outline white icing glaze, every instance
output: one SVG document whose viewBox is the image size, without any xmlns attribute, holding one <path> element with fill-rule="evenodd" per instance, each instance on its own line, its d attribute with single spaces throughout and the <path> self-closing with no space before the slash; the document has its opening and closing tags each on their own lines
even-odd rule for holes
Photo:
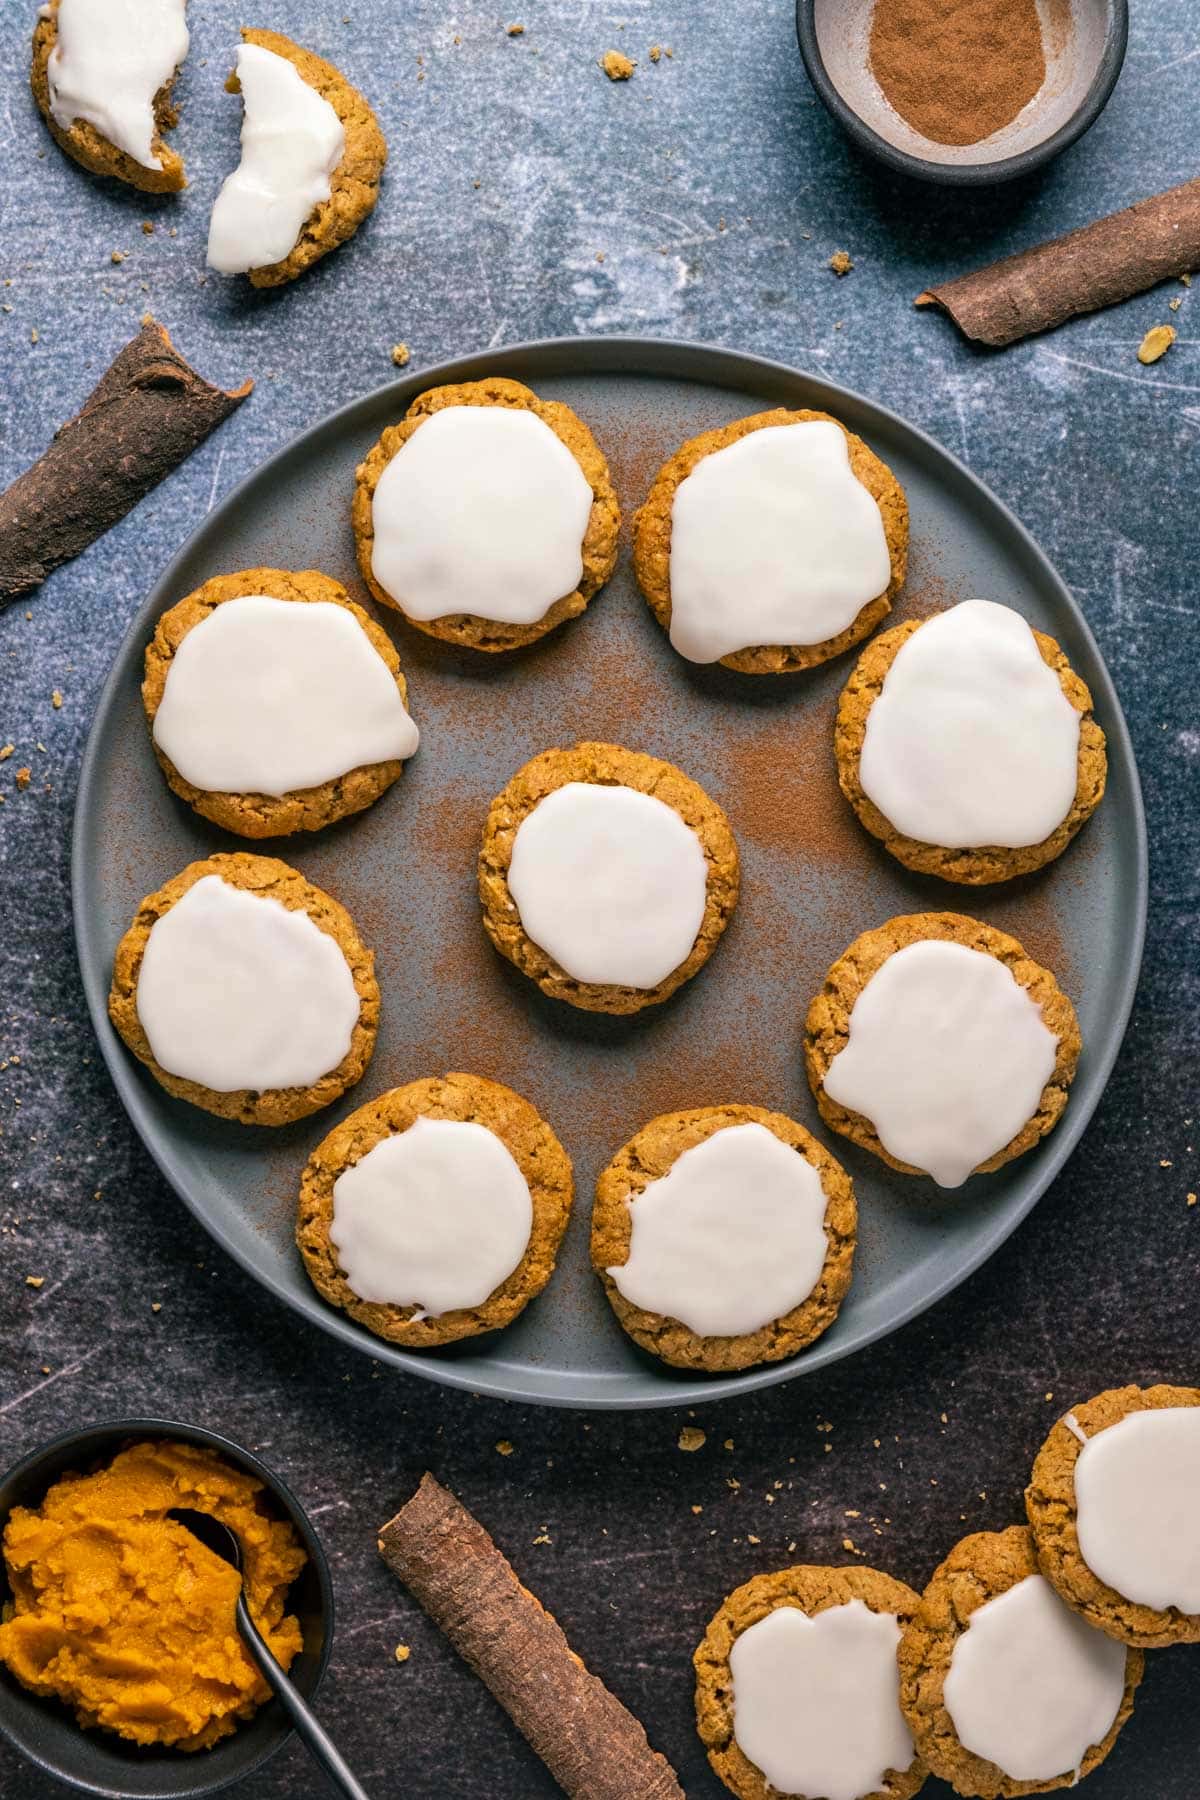
<svg viewBox="0 0 1200 1800">
<path fill-rule="evenodd" d="M 757 1122 L 723 1128 L 681 1154 L 664 1177 L 649 1183 L 629 1204 L 631 1219 L 630 1254 L 625 1264 L 607 1270 L 621 1293 L 634 1305 L 674 1318 L 701 1336 L 732 1336 L 755 1332 L 806 1300 L 820 1277 L 828 1248 L 824 1224 L 826 1201 L 818 1173 L 806 1159 Z"/>
<path fill-rule="evenodd" d="M 244 106 L 239 167 L 226 178 L 212 211 L 207 250 L 207 264 L 225 274 L 236 274 L 284 261 L 295 246 L 307 217 L 331 195 L 331 176 L 345 152 L 345 130 L 333 106 L 302 78 L 294 63 L 258 45 L 244 43 L 237 52 L 237 70 Z"/>
<path fill-rule="evenodd" d="M 735 1739 L 742 1751 L 781 1795 L 805 1795 L 824 1800 L 852 1800 L 881 1791 L 887 1770 L 906 1771 L 915 1756 L 911 1734 L 900 1710 L 896 1648 L 902 1634 L 895 1614 L 873 1612 L 859 1598 L 809 1617 L 796 1607 L 780 1606 L 737 1636 L 730 1654 Z"/>
<path fill-rule="evenodd" d="M 1067 699 L 1056 674 L 1044 661 L 1028 624 L 1013 610 L 986 600 L 970 600 L 928 620 L 903 643 L 868 714 L 860 762 L 862 790 L 897 830 L 921 842 L 954 848 L 990 845 L 1017 848 L 1042 843 L 1068 815 L 1076 794 L 1080 716 Z"/>
<path fill-rule="evenodd" d="M 941 1187 L 957 1188 L 977 1166 L 1005 1147 L 1037 1111 L 1042 1091 L 1054 1068 L 1058 1040 L 1044 1023 L 1041 1010 L 998 958 L 959 944 L 929 939 L 894 952 L 861 990 L 850 1014 L 848 1043 L 833 1059 L 822 1084 L 830 1098 L 871 1121 L 884 1147 L 897 1159 L 929 1172 Z"/>
<path fill-rule="evenodd" d="M 571 782 L 549 793 L 521 823 L 513 842 L 507 883 L 526 934 L 575 979 L 584 983 L 653 989 L 688 958 L 704 917 L 708 867 L 699 837 L 667 803 L 624 786 Z"/>
<path fill-rule="evenodd" d="M 252 594 L 222 603 L 187 633 L 172 658 L 153 730 L 154 741 L 186 780 L 205 791 L 280 796 L 317 786 L 365 765 L 406 758 L 416 750 L 419 737 L 392 676 L 356 618 L 343 607 L 323 602 L 303 603 Z"/>
<path fill-rule="evenodd" d="M 1014 1781 L 1040 1781 L 1078 1771 L 1088 1750 L 1103 1741 L 1119 1711 L 1125 1686 L 1126 1648 L 1091 1628 L 1059 1599 L 1045 1578 L 1034 1573 L 976 1609 L 954 1647 L 943 1691 L 943 1700 L 960 1742 L 971 1752 L 995 1764 Z"/>
<path fill-rule="evenodd" d="M 530 410 L 501 406 L 453 406 L 429 415 L 388 462 L 374 491 L 372 572 L 380 586 L 411 618 L 426 621 L 452 614 L 470 614 L 497 622 L 532 624 L 579 585 L 583 570 L 582 547 L 593 503 L 592 491 L 573 455 L 545 422 Z"/>
<path fill-rule="evenodd" d="M 51 117 L 66 132 L 77 120 L 91 124 L 103 137 L 142 166 L 157 170 L 163 165 L 151 148 L 156 132 L 153 102 L 156 94 L 186 57 L 190 38 L 185 22 L 185 0 L 60 0 L 56 22 L 57 40 L 47 64 Z"/>
<path fill-rule="evenodd" d="M 504 1142 L 481 1124 L 420 1117 L 406 1130 L 382 1140 L 334 1182 L 331 1236 L 351 1289 L 364 1301 L 420 1308 L 423 1316 L 480 1306 L 519 1264 L 527 1248 L 534 1220 L 528 1183 Z"/>
<path fill-rule="evenodd" d="M 137 1012 L 155 1058 L 168 1072 L 221 1093 L 311 1087 L 338 1065 L 349 1050 L 361 1007 L 351 971 L 338 944 L 303 913 L 209 875 L 200 879 L 153 925 L 147 941 L 136 987 Z"/>
<path fill-rule="evenodd" d="M 760 429 L 703 458 L 677 489 L 673 500 L 670 557 L 671 643 L 687 659 L 704 664 L 752 646 L 823 643 L 848 628 L 866 604 L 886 591 L 892 571 L 879 505 L 851 471 L 845 434 L 832 422 L 810 421 Z"/>
<path fill-rule="evenodd" d="M 1089 1438 L 1075 1462 L 1074 1480 L 1080 1553 L 1092 1572 L 1129 1601 L 1160 1610 L 1175 1608 L 1186 1614 L 1200 1614 L 1200 1407 L 1183 1406 L 1134 1412 Z"/>
</svg>

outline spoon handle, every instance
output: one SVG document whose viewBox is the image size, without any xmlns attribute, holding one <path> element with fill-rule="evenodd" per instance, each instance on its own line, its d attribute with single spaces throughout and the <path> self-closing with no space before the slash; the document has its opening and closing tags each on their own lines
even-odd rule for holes
<svg viewBox="0 0 1200 1800">
<path fill-rule="evenodd" d="M 272 1653 L 251 1617 L 243 1595 L 238 1597 L 237 1608 L 238 1625 L 246 1647 L 264 1678 L 287 1713 L 294 1728 L 334 1789 L 351 1800 L 369 1800 L 369 1796 L 354 1775 L 306 1702 Z"/>
</svg>

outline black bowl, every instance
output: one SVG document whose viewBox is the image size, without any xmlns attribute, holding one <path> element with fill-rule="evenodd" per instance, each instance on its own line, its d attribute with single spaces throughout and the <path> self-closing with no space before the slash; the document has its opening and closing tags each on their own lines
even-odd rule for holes
<svg viewBox="0 0 1200 1800">
<path fill-rule="evenodd" d="M 209 1749 L 189 1753 L 163 1748 L 143 1748 L 104 1730 L 82 1730 L 68 1708 L 31 1694 L 0 1664 L 0 1733 L 43 1772 L 88 1794 L 122 1800 L 143 1796 L 187 1800 L 211 1794 L 257 1770 L 289 1736 L 291 1728 L 278 1701 L 272 1700 Z M 326 1669 L 332 1644 L 334 1605 L 328 1565 L 317 1536 L 295 1497 L 280 1479 L 245 1449 L 219 1434 L 203 1428 L 156 1419 L 129 1419 L 104 1423 L 68 1432 L 25 1458 L 0 1479 L 0 1531 L 15 1505 L 37 1507 L 52 1484 L 67 1471 L 83 1471 L 113 1456 L 125 1443 L 148 1440 L 170 1440 L 207 1447 L 260 1480 L 281 1515 L 293 1524 L 309 1559 L 289 1593 L 289 1608 L 300 1621 L 304 1644 L 289 1673 L 304 1696 L 312 1700 Z M 0 1560 L 0 1604 L 11 1598 L 6 1572 Z"/>
<path fill-rule="evenodd" d="M 893 169 L 921 180 L 953 186 L 993 184 L 1031 173 L 1073 143 L 1095 122 L 1113 90 L 1125 57 L 1128 32 L 1128 0 L 1074 0 L 1074 15 L 1081 48 L 1072 79 L 1063 82 L 1053 103 L 1044 107 L 1046 135 L 1037 137 L 1035 119 L 1021 134 L 1014 152 L 1003 151 L 989 160 L 967 160 L 970 151 L 946 149 L 944 160 L 931 143 L 928 155 L 911 153 L 873 127 L 870 114 L 885 131 L 894 119 L 867 72 L 857 96 L 851 90 L 866 64 L 865 31 L 873 0 L 796 0 L 798 42 L 811 83 L 828 110 L 855 143 Z M 833 34 L 833 25 L 844 19 L 847 27 L 842 44 Z M 837 69 L 838 53 L 849 44 Z"/>
</svg>

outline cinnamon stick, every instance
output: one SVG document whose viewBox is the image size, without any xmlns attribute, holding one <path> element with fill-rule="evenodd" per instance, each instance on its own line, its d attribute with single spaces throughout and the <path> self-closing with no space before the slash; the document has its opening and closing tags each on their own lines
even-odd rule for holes
<svg viewBox="0 0 1200 1800">
<path fill-rule="evenodd" d="M 1071 317 L 1114 304 L 1165 280 L 1200 268 L 1200 181 L 1199 177 L 1051 241 L 919 294 L 914 304 L 942 306 L 968 338 L 997 348 L 1059 325 Z"/>
<path fill-rule="evenodd" d="M 39 585 L 52 570 L 81 552 L 129 511 L 137 501 L 191 453 L 248 395 L 254 383 L 248 380 L 232 392 L 209 385 L 178 353 L 164 328 L 147 317 L 138 336 L 122 349 L 77 414 L 59 428 L 45 454 L 0 496 L 0 606 Z"/>
<path fill-rule="evenodd" d="M 574 1654 L 557 1622 L 525 1587 L 486 1531 L 449 1491 L 427 1473 L 412 1499 L 383 1527 L 378 1542 L 380 1553 L 491 1691 L 571 1800 L 686 1800 L 667 1760 L 651 1748 L 641 1725 Z"/>
</svg>

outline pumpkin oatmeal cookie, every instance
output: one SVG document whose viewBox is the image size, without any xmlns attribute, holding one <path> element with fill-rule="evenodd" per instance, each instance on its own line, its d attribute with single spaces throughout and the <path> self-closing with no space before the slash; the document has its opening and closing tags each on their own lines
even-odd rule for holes
<svg viewBox="0 0 1200 1800">
<path fill-rule="evenodd" d="M 381 1006 L 373 959 L 345 908 L 283 861 L 238 851 L 195 862 L 143 900 L 117 948 L 108 1008 L 112 1023 L 126 1044 L 168 1093 L 221 1117 L 247 1124 L 279 1126 L 307 1116 L 336 1100 L 363 1075 L 374 1048 Z"/>
<path fill-rule="evenodd" d="M 716 1612 L 694 1657 L 697 1728 L 714 1772 L 737 1800 L 820 1800 L 834 1784 L 841 1793 L 853 1782 L 860 1800 L 910 1800 L 922 1788 L 928 1773 L 899 1710 L 894 1645 L 918 1608 L 919 1597 L 909 1586 L 882 1572 L 864 1566 L 830 1567 L 802 1565 L 755 1577 L 732 1592 Z M 788 1668 L 790 1696 L 786 1714 L 772 1704 L 771 1673 L 778 1679 L 781 1664 Z M 795 1612 L 819 1626 L 811 1632 L 784 1615 Z M 748 1751 L 747 1746 L 773 1765 L 769 1776 Z"/>
<path fill-rule="evenodd" d="M 942 1186 L 957 1187 L 968 1174 L 991 1172 L 1028 1151 L 1056 1125 L 1065 1107 L 1082 1045 L 1074 1008 L 1051 973 L 1031 959 L 1018 940 L 990 925 L 960 914 L 945 912 L 900 916 L 860 935 L 831 967 L 807 1014 L 804 1053 L 809 1084 L 825 1124 L 904 1174 L 932 1173 Z M 946 959 L 939 950 L 917 966 L 910 952 L 925 945 L 954 946 L 993 960 L 1013 978 L 1008 984 L 970 958 Z M 844 1063 L 830 1073 L 861 1027 L 867 1058 L 856 1047 L 853 1074 L 858 1107 L 839 1097 L 849 1071 Z M 945 1170 L 899 1154 L 900 1142 L 936 1145 L 944 1139 Z M 864 1110 L 867 1094 L 879 1102 L 872 1117 Z M 971 1147 L 992 1146 L 971 1162 Z M 1001 1142 L 987 1132 L 1001 1121 Z M 868 992 L 885 970 L 883 987 Z M 1033 1004 L 1020 1006 L 1018 990 Z M 1030 1072 L 1043 1073 L 1039 1089 Z"/>
<path fill-rule="evenodd" d="M 667 633 L 672 624 L 671 559 L 673 515 L 677 491 L 705 459 L 764 429 L 818 422 L 836 425 L 845 437 L 851 474 L 878 505 L 891 571 L 877 595 L 866 601 L 850 624 L 821 643 L 752 645 L 718 657 L 725 667 L 749 674 L 782 674 L 810 668 L 833 658 L 867 637 L 887 614 L 905 579 L 909 535 L 908 508 L 904 492 L 893 473 L 862 440 L 825 412 L 777 408 L 710 430 L 686 442 L 661 468 L 634 520 L 634 564 L 636 577 L 653 614 Z"/>
<path fill-rule="evenodd" d="M 864 649 L 840 699 L 835 730 L 835 751 L 840 789 L 864 827 L 906 868 L 956 883 L 979 885 L 1009 880 L 1041 868 L 1061 855 L 1101 802 L 1105 790 L 1107 766 L 1105 734 L 1093 715 L 1091 694 L 1053 638 L 1029 628 L 1043 663 L 1055 674 L 1066 700 L 1079 716 L 1075 786 L 1065 814 L 1039 843 L 1016 845 L 955 845 L 924 841 L 899 830 L 864 790 L 862 768 L 863 750 L 871 715 L 900 650 L 917 634 L 934 621 L 913 618 L 878 636 Z M 930 777 L 936 777 L 936 763 L 930 765 Z M 936 758 L 938 746 L 929 746 Z M 981 765 L 980 779 L 988 773 Z"/>
<path fill-rule="evenodd" d="M 157 760 L 171 789 L 205 818 L 242 838 L 259 839 L 317 830 L 372 805 L 401 775 L 404 764 L 399 755 L 347 768 L 316 785 L 280 794 L 248 791 L 219 791 L 196 785 L 178 769 L 164 749 L 155 727 L 179 651 L 191 632 L 231 602 L 250 597 L 339 607 L 354 620 L 390 676 L 400 703 L 393 725 L 402 738 L 407 721 L 407 686 L 396 651 L 385 633 L 336 581 L 316 571 L 255 568 L 214 577 L 162 614 L 145 654 L 142 699 Z M 238 677 L 237 700 L 249 708 L 270 696 L 279 701 L 277 669 L 268 661 Z M 314 697 L 296 687 L 275 742 L 292 723 L 297 738 L 312 746 Z M 227 750 L 231 721 L 213 719 L 212 730 L 222 732 Z M 230 696 L 227 682 L 223 694 L 213 695 L 214 705 Z M 185 727 L 190 740 L 197 724 L 193 717 Z M 410 742 L 417 735 L 408 725 Z"/>
<path fill-rule="evenodd" d="M 379 1337 L 410 1348 L 431 1348 L 508 1325 L 549 1282 L 574 1198 L 571 1163 L 554 1132 L 530 1103 L 502 1084 L 467 1074 L 451 1073 L 442 1078 L 415 1080 L 362 1106 L 331 1131 L 310 1157 L 301 1180 L 296 1239 L 307 1273 L 321 1296 Z M 442 1204 L 452 1187 L 461 1188 L 465 1163 L 424 1161 L 414 1140 L 414 1159 L 402 1167 L 392 1165 L 364 1197 L 358 1218 L 348 1216 L 356 1198 L 339 1184 L 373 1153 L 403 1145 L 415 1127 L 426 1131 L 430 1123 L 465 1125 L 488 1132 L 503 1147 L 518 1201 L 527 1188 L 528 1206 L 519 1223 L 526 1236 L 515 1262 L 486 1294 L 470 1304 L 435 1309 L 428 1293 L 406 1304 L 360 1296 L 343 1261 L 355 1249 L 373 1283 L 421 1286 L 420 1260 L 430 1258 L 426 1276 L 453 1286 L 462 1279 L 461 1267 L 446 1275 L 445 1264 L 465 1261 L 489 1227 L 487 1213 L 507 1199 L 500 1182 L 488 1181 L 489 1168 L 481 1164 L 483 1216 L 472 1230 L 468 1216 L 447 1221 Z M 404 1242 L 389 1237 L 389 1221 L 379 1216 L 407 1202 L 412 1209 Z M 448 1150 L 429 1135 L 430 1157 L 454 1158 L 465 1140 L 449 1137 Z M 455 1229 L 470 1231 L 455 1254 L 453 1238 Z M 443 1228 L 445 1238 L 430 1242 L 435 1225 Z"/>
<path fill-rule="evenodd" d="M 1194 1481 L 1200 1420 L 1200 1388 L 1158 1385 L 1107 1390 L 1075 1408 L 1056 1423 L 1038 1453 L 1025 1497 L 1040 1570 L 1063 1600 L 1097 1629 L 1122 1642 L 1145 1649 L 1200 1641 L 1200 1529 Z M 1171 1427 L 1182 1427 L 1184 1436 L 1174 1440 Z M 1089 1566 L 1090 1555 L 1102 1568 Z"/>
<path fill-rule="evenodd" d="M 1072 1787 L 1105 1759 L 1129 1716 L 1145 1664 L 1141 1652 L 1113 1644 L 1064 1607 L 1040 1575 L 1031 1532 L 1024 1526 L 964 1537 L 934 1573 L 899 1644 L 900 1701 L 918 1750 L 930 1770 L 963 1795 L 996 1800 Z M 1004 1756 L 1005 1766 L 985 1753 L 987 1749 Z"/>
<path fill-rule="evenodd" d="M 403 612 L 413 626 L 431 636 L 475 650 L 501 652 L 531 644 L 568 619 L 578 616 L 609 578 L 616 562 L 620 510 L 604 455 L 585 423 L 564 403 L 543 400 L 521 383 L 501 376 L 480 381 L 445 385 L 418 395 L 399 424 L 388 427 L 357 469 L 352 515 L 359 567 L 376 600 Z M 526 413 L 543 423 L 568 451 L 593 496 L 579 536 L 582 571 L 569 591 L 555 594 L 544 613 L 529 622 L 518 622 L 451 610 L 434 617 L 418 617 L 406 608 L 404 591 L 389 592 L 375 575 L 376 539 L 375 498 L 382 477 L 399 453 L 430 420 L 452 409 L 497 408 Z"/>
<path fill-rule="evenodd" d="M 856 1205 L 851 1177 L 805 1129 L 787 1116 L 750 1105 L 725 1105 L 663 1115 L 647 1124 L 619 1151 L 598 1177 L 591 1229 L 591 1259 L 619 1323 L 639 1346 L 673 1366 L 712 1372 L 731 1372 L 791 1356 L 819 1337 L 833 1322 L 850 1284 L 856 1237 Z M 685 1155 L 720 1135 L 748 1125 L 768 1133 L 803 1166 L 789 1171 L 786 1157 L 761 1157 L 767 1146 L 758 1135 L 738 1134 L 748 1160 L 740 1163 L 733 1138 L 721 1139 L 728 1161 L 697 1177 L 650 1221 L 651 1238 L 634 1246 L 639 1204 L 645 1214 L 668 1197 L 664 1182 Z M 635 1273 L 646 1301 L 673 1293 L 684 1311 L 697 1310 L 691 1323 L 626 1296 Z M 714 1323 L 740 1327 L 719 1333 L 703 1327 Z"/>
<path fill-rule="evenodd" d="M 332 64 L 282 34 L 268 30 L 242 28 L 242 39 L 292 63 L 303 81 L 329 104 L 340 120 L 345 136 L 344 151 L 330 177 L 330 198 L 317 204 L 303 226 L 296 244 L 282 261 L 248 270 L 249 281 L 256 287 L 274 287 L 295 279 L 317 261 L 346 242 L 376 207 L 388 147 L 376 116 L 365 96 Z M 226 81 L 226 91 L 237 94 L 240 85 L 235 71 Z"/>
<path fill-rule="evenodd" d="M 586 1010 L 625 1014 L 665 1001 L 707 962 L 731 918 L 740 889 L 737 847 L 723 810 L 693 781 L 667 762 L 611 744 L 584 743 L 543 752 L 520 769 L 490 806 L 477 871 L 484 926 L 496 950 L 552 997 Z M 540 936 L 552 938 L 575 965 L 570 969 L 526 928 L 536 902 Z M 521 905 L 514 895 L 513 882 L 522 889 Z"/>
<path fill-rule="evenodd" d="M 164 133 L 178 122 L 178 109 L 172 99 L 172 88 L 178 68 L 164 81 L 153 98 L 154 129 L 149 150 L 160 166 L 153 169 L 113 143 L 90 121 L 76 117 L 67 126 L 56 121 L 51 86 L 50 61 L 59 41 L 58 21 L 61 0 L 52 0 L 39 12 L 33 36 L 31 78 L 32 94 L 52 136 L 65 153 L 91 173 L 111 177 L 150 193 L 177 192 L 187 185 L 183 160 L 164 140 Z"/>
</svg>

